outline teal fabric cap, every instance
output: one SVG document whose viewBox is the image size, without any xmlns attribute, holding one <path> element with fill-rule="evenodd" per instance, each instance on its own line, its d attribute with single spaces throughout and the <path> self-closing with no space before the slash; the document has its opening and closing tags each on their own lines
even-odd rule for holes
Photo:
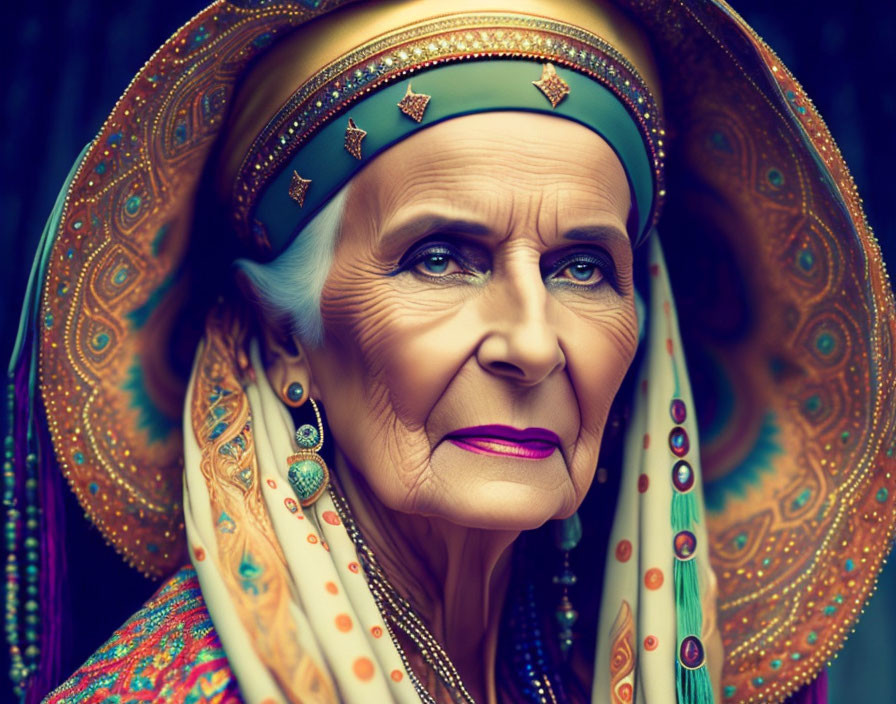
<svg viewBox="0 0 896 704">
<path fill-rule="evenodd" d="M 629 181 L 638 230 L 633 236 L 633 245 L 643 240 L 649 229 L 654 203 L 655 182 L 649 153 L 640 129 L 628 109 L 612 91 L 589 77 L 570 69 L 556 68 L 556 73 L 569 88 L 568 94 L 555 106 L 534 82 L 541 78 L 544 62 L 521 59 L 488 59 L 441 65 L 414 74 L 406 80 L 395 82 L 356 102 L 340 116 L 329 121 L 304 144 L 265 189 L 258 200 L 253 218 L 264 226 L 273 256 L 283 251 L 313 216 L 362 168 L 382 151 L 420 130 L 458 116 L 495 111 L 524 111 L 554 115 L 584 125 L 605 139 L 620 159 Z M 431 98 L 419 123 L 396 106 L 404 97 L 410 84 L 415 94 L 425 94 Z M 356 158 L 344 147 L 349 118 L 366 134 L 361 142 L 361 159 Z M 289 194 L 295 174 L 309 182 L 304 190 L 302 205 Z"/>
</svg>

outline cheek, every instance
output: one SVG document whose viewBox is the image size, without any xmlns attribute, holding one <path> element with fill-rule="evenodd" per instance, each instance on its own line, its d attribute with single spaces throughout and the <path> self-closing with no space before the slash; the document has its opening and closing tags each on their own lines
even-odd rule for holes
<svg viewBox="0 0 896 704">
<path fill-rule="evenodd" d="M 581 433 L 586 447 L 595 458 L 599 449 L 599 443 L 610 408 L 632 362 L 637 349 L 637 321 L 633 301 L 629 300 L 620 309 L 602 316 L 598 319 L 580 321 L 579 334 L 570 336 L 565 340 L 564 349 L 567 359 L 567 371 L 572 381 L 580 407 L 582 422 Z"/>
</svg>

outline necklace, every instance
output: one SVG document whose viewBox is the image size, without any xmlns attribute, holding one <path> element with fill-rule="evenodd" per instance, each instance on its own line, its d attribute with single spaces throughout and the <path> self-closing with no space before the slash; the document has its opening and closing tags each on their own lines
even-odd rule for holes
<svg viewBox="0 0 896 704">
<path fill-rule="evenodd" d="M 408 601 L 399 595 L 385 576 L 370 546 L 365 542 L 344 498 L 335 491 L 331 484 L 329 491 L 342 521 L 357 551 L 359 559 L 367 577 L 368 585 L 394 644 L 417 692 L 423 701 L 429 704 L 438 704 L 425 688 L 410 665 L 407 656 L 397 638 L 396 631 L 400 631 L 414 643 L 426 663 L 435 673 L 455 704 L 475 704 L 474 700 L 464 686 L 454 665 L 445 651 L 423 623 Z"/>
<path fill-rule="evenodd" d="M 475 704 L 450 658 L 422 621 L 408 601 L 399 594 L 386 577 L 371 548 L 365 541 L 351 513 L 347 501 L 330 485 L 329 492 L 339 515 L 354 545 L 368 581 L 368 585 L 388 631 L 416 691 L 425 704 L 438 704 L 416 675 L 397 636 L 398 631 L 413 642 L 426 664 L 433 670 L 454 704 Z M 510 622 L 513 632 L 513 652 L 510 658 L 513 665 L 514 677 L 526 701 L 536 704 L 566 704 L 568 700 L 558 673 L 551 665 L 543 632 L 538 619 L 533 586 L 529 583 L 517 597 L 510 613 Z"/>
</svg>

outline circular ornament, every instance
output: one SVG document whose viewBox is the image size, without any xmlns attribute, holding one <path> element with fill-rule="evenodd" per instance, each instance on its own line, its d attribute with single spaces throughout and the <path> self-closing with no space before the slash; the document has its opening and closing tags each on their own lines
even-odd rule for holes
<svg viewBox="0 0 896 704">
<path fill-rule="evenodd" d="M 703 645 L 700 639 L 695 636 L 687 636 L 682 640 L 679 651 L 679 661 L 682 666 L 687 669 L 697 669 L 703 665 L 705 661 L 705 653 Z"/>
<path fill-rule="evenodd" d="M 287 477 L 302 506 L 307 507 L 316 501 L 326 488 L 329 478 L 328 470 L 322 460 L 315 457 L 298 455 L 291 458 L 291 462 L 288 471 Z"/>
<path fill-rule="evenodd" d="M 291 403 L 298 404 L 301 400 L 304 394 L 304 390 L 301 384 L 297 382 L 293 382 L 288 386 L 286 394 L 287 398 Z"/>
<path fill-rule="evenodd" d="M 673 465 L 672 474 L 672 481 L 676 490 L 682 493 L 690 491 L 693 487 L 695 479 L 695 474 L 690 464 L 684 460 L 680 460 Z"/>
<path fill-rule="evenodd" d="M 320 439 L 319 431 L 313 426 L 309 424 L 304 424 L 297 429 L 295 435 L 296 442 L 299 447 L 305 449 L 312 449 L 316 447 Z"/>
<path fill-rule="evenodd" d="M 682 427 L 679 426 L 672 429 L 669 436 L 669 444 L 671 452 L 678 457 L 683 457 L 689 452 L 689 439 L 686 430 Z"/>
<path fill-rule="evenodd" d="M 671 418 L 674 422 L 679 425 L 685 421 L 687 416 L 687 409 L 685 403 L 680 399 L 675 399 L 671 402 L 670 411 Z"/>
<path fill-rule="evenodd" d="M 687 561 L 694 558 L 697 542 L 696 536 L 691 531 L 683 530 L 676 534 L 673 540 L 674 553 L 677 559 L 681 561 Z"/>
</svg>

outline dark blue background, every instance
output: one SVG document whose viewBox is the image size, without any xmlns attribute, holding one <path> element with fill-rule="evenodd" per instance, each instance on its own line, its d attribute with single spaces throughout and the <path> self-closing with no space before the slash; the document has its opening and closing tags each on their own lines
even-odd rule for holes
<svg viewBox="0 0 896 704">
<path fill-rule="evenodd" d="M 207 3 L 194 0 L 156 0 L 136 3 L 105 0 L 78 0 L 66 3 L 34 0 L 7 4 L 3 14 L 3 39 L 0 45 L 2 168 L 0 187 L 0 358 L 8 360 L 28 271 L 36 243 L 60 185 L 78 152 L 96 133 L 125 85 L 148 57 L 187 18 Z M 886 262 L 896 262 L 896 211 L 891 207 L 896 159 L 896 3 L 865 0 L 848 4 L 805 0 L 734 0 L 735 9 L 764 37 L 796 75 L 815 102 L 841 148 L 863 195 L 868 219 L 881 242 Z M 87 528 L 74 501 L 67 505 L 72 544 L 74 601 L 79 604 L 67 669 L 75 668 L 152 590 L 152 585 L 120 565 L 93 528 Z M 832 701 L 896 701 L 891 683 L 867 677 L 866 672 L 889 675 L 896 664 L 889 636 L 894 624 L 883 598 L 874 600 L 857 634 L 863 643 L 850 646 L 833 670 Z"/>
</svg>

